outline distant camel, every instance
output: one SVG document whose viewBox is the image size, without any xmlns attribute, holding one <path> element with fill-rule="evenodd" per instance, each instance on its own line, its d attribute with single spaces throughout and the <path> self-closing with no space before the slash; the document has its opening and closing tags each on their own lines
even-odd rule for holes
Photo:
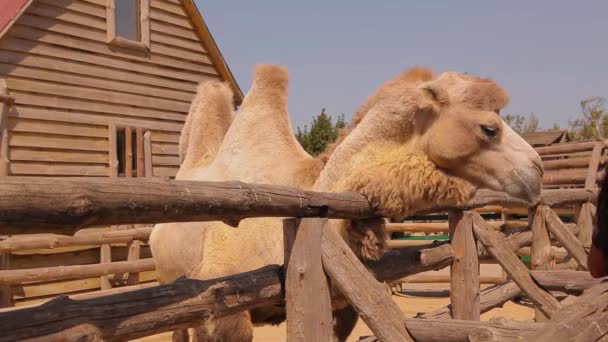
<svg viewBox="0 0 608 342">
<path fill-rule="evenodd" d="M 253 84 L 236 117 L 233 112 L 232 95 L 228 86 L 218 82 L 201 83 L 179 142 L 184 161 L 175 179 L 182 180 L 224 181 L 229 180 L 290 186 L 321 191 L 355 191 L 364 195 L 385 217 L 404 217 L 435 205 L 458 205 L 470 200 L 476 188 L 487 188 L 504 192 L 532 203 L 537 202 L 540 196 L 542 172 L 541 160 L 536 152 L 501 120 L 497 113 L 508 102 L 505 92 L 493 81 L 457 73 L 445 73 L 434 79 L 430 70 L 419 67 L 406 71 L 384 85 L 365 102 L 354 118 L 354 127 L 340 137 L 339 144 L 334 145 L 325 165 L 305 152 L 295 139 L 287 113 L 287 70 L 280 66 L 258 65 L 255 71 Z M 170 282 L 181 276 L 200 279 L 208 279 L 254 270 L 270 264 L 281 264 L 283 259 L 282 223 L 281 218 L 253 218 L 235 222 L 200 222 L 159 224 L 154 228 L 150 242 L 161 284 Z M 271 306 L 239 313 L 219 319 L 209 319 L 196 330 L 196 338 L 205 341 L 252 341 L 254 324 L 278 324 L 285 320 L 285 307 Z M 386 238 L 382 219 L 363 220 L 331 220 L 349 245 L 361 259 L 379 259 L 385 250 Z M 344 299 L 334 293 L 333 300 L 335 340 L 345 341 L 357 321 L 357 315 Z"/>
</svg>

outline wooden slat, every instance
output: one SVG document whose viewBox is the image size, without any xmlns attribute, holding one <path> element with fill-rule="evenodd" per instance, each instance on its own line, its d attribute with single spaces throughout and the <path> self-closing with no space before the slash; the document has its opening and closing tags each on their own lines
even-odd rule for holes
<svg viewBox="0 0 608 342">
<path fill-rule="evenodd" d="M 530 209 L 528 214 L 529 226 L 532 232 L 533 236 L 531 248 L 531 268 L 535 270 L 548 270 L 553 268 L 556 262 L 548 232 L 546 226 L 546 215 L 550 208 L 542 205 L 535 208 Z M 537 322 L 542 322 L 547 320 L 547 317 L 539 308 L 535 307 L 535 318 Z"/>
<path fill-rule="evenodd" d="M 152 158 L 152 163 L 153 165 L 166 166 L 174 166 L 178 167 L 180 166 L 179 157 L 175 156 L 157 155 L 153 155 Z"/>
<path fill-rule="evenodd" d="M 153 142 L 164 142 L 179 143 L 180 138 L 180 134 L 177 134 L 174 132 L 152 131 L 151 140 Z"/>
<path fill-rule="evenodd" d="M 46 163 L 34 163 L 12 162 L 10 165 L 10 173 L 16 175 L 35 175 L 58 176 L 109 176 L 109 168 L 105 166 L 79 165 L 67 165 L 63 164 L 61 165 Z"/>
<path fill-rule="evenodd" d="M 150 50 L 150 38 L 151 34 L 150 29 L 150 9 L 149 0 L 139 0 L 140 12 L 140 38 L 142 43 Z"/>
<path fill-rule="evenodd" d="M 53 81 L 58 81 L 55 75 L 63 75 L 75 77 L 74 73 L 90 79 L 88 86 L 106 89 L 137 93 L 144 95 L 162 97 L 190 102 L 193 98 L 196 85 L 190 82 L 175 81 L 161 76 L 147 75 L 130 71 L 65 59 L 4 50 L 0 55 L 0 62 L 8 64 L 13 68 L 19 67 L 19 70 L 27 69 L 48 73 L 35 77 L 27 76 L 32 73 L 25 74 L 25 71 L 20 71 L 23 75 L 15 75 L 33 78 L 47 79 Z M 68 83 L 81 80 L 76 78 L 70 78 L 62 82 Z M 113 80 L 119 82 L 103 83 L 103 79 Z M 128 90 L 124 87 L 132 87 L 137 85 L 141 87 Z M 15 72 L 3 70 L 7 75 Z M 47 72 L 54 71 L 54 73 Z"/>
<path fill-rule="evenodd" d="M 46 120 L 62 122 L 83 123 L 98 125 L 109 125 L 111 120 L 111 122 L 125 126 L 129 125 L 152 129 L 161 129 L 171 131 L 180 132 L 183 124 L 167 122 L 128 118 L 123 117 L 77 111 L 67 111 L 59 109 L 54 109 L 38 108 L 26 106 L 19 106 L 17 109 L 10 112 L 9 117 Z"/>
<path fill-rule="evenodd" d="M 565 153 L 571 153 L 585 151 L 589 151 L 593 149 L 595 142 L 591 141 L 590 142 L 568 143 L 560 144 L 556 144 L 551 146 L 543 147 L 539 147 L 535 149 L 539 155 L 543 156 L 544 155 L 556 154 Z"/>
<path fill-rule="evenodd" d="M 546 225 L 548 229 L 564 247 L 568 252 L 579 264 L 583 269 L 587 270 L 587 254 L 582 244 L 572 232 L 564 226 L 563 222 L 560 219 L 553 211 L 547 209 L 546 216 Z"/>
<path fill-rule="evenodd" d="M 106 18 L 106 11 L 105 7 L 100 6 L 87 3 L 83 1 L 63 0 L 38 0 L 38 2 L 43 3 L 50 5 L 56 6 L 62 9 L 82 13 L 87 15 L 96 17 L 104 19 Z"/>
<path fill-rule="evenodd" d="M 134 117 L 138 117 L 169 120 L 176 121 L 181 121 L 185 120 L 185 114 L 133 107 L 129 107 L 127 103 L 123 105 L 92 101 L 83 99 L 62 97 L 51 95 L 25 93 L 20 91 L 15 91 L 14 94 L 17 105 L 27 105 L 34 106 L 43 104 L 46 107 L 83 111 L 85 110 L 94 112 L 120 115 Z"/>
<path fill-rule="evenodd" d="M 127 247 L 128 251 L 127 261 L 134 261 L 140 259 L 141 241 L 135 240 L 128 243 Z M 134 285 L 139 284 L 140 281 L 139 276 L 139 272 L 132 272 L 128 274 L 127 285 Z"/>
<path fill-rule="evenodd" d="M 93 54 L 86 52 L 82 52 L 78 50 L 78 41 L 71 46 L 61 46 L 48 44 L 38 41 L 33 41 L 11 37 L 7 37 L 0 42 L 0 49 L 12 51 L 28 52 L 33 54 L 49 56 L 93 64 L 117 69 L 121 70 L 166 77 L 171 79 L 196 83 L 205 79 L 216 76 L 208 74 L 197 74 L 193 72 L 179 69 L 174 65 L 174 69 L 163 67 L 138 61 L 131 62 L 113 57 L 100 54 Z M 59 42 L 63 39 L 58 39 Z"/>
<path fill-rule="evenodd" d="M 297 229 L 291 250 L 288 255 L 285 285 L 286 292 L 285 296 L 287 321 L 287 341 L 291 342 L 302 341 L 331 341 L 333 336 L 333 328 L 330 292 L 326 276 L 323 270 L 321 255 L 321 244 L 323 227 L 328 224 L 328 219 L 312 218 L 303 218 Z M 293 225 L 293 223 L 284 223 L 284 225 Z"/>
<path fill-rule="evenodd" d="M 174 36 L 184 39 L 192 40 L 193 41 L 198 42 L 199 40 L 198 36 L 191 30 L 183 28 L 182 27 L 163 22 L 158 20 L 152 19 L 151 24 L 152 36 L 155 31 Z"/>
<path fill-rule="evenodd" d="M 35 14 L 36 16 L 54 18 L 64 21 L 87 26 L 95 29 L 104 30 L 106 29 L 105 18 L 101 18 L 90 16 L 86 17 L 84 21 L 82 15 L 76 12 L 70 11 L 66 11 L 61 8 L 44 4 L 36 1 L 27 11 L 24 15 Z"/>
<path fill-rule="evenodd" d="M 8 176 L 9 172 L 9 165 L 10 163 L 8 153 L 9 155 L 9 134 L 8 125 L 10 105 L 8 103 L 0 102 L 0 177 Z M 8 91 L 7 84 L 4 78 L 0 78 L 0 96 L 8 96 Z"/>
<path fill-rule="evenodd" d="M 177 144 L 165 143 L 153 143 L 152 146 L 152 152 L 153 154 L 178 155 L 178 146 Z"/>
<path fill-rule="evenodd" d="M 9 142 L 9 146 L 31 147 L 48 148 L 53 148 L 71 150 L 100 151 L 108 151 L 108 141 L 104 139 L 79 137 L 69 137 L 57 135 L 27 134 L 14 132 L 10 135 Z"/>
<path fill-rule="evenodd" d="M 178 168 L 164 167 L 153 167 L 153 176 L 156 177 L 175 177 L 178 171 Z"/>
<path fill-rule="evenodd" d="M 189 104 L 189 102 L 192 98 L 191 94 L 184 92 L 174 91 L 148 86 L 143 86 L 122 81 L 109 80 L 96 78 L 91 75 L 83 76 L 75 75 L 67 73 L 63 69 L 61 72 L 9 64 L 0 63 L 0 74 L 36 80 L 80 86 L 81 87 L 95 88 L 120 93 L 134 94 L 146 96 L 148 98 L 158 98 L 182 101 Z M 125 73 L 121 73 L 123 78 L 128 77 Z"/>
<path fill-rule="evenodd" d="M 145 165 L 145 177 L 152 177 L 153 175 L 152 153 L 150 131 L 147 131 L 144 135 L 144 143 Z"/>
<path fill-rule="evenodd" d="M 133 177 L 133 162 L 132 160 L 133 154 L 132 135 L 133 129 L 129 126 L 124 128 L 125 143 L 124 147 L 125 163 L 125 177 Z"/>
<path fill-rule="evenodd" d="M 73 136 L 93 137 L 106 138 L 107 136 L 107 127 L 94 125 L 84 125 L 37 120 L 21 119 L 9 118 L 9 130 L 13 132 L 23 132 L 40 133 Z"/>
<path fill-rule="evenodd" d="M 49 162 L 72 163 L 85 163 L 108 164 L 108 154 L 99 152 L 69 151 L 53 151 L 37 149 L 14 147 L 9 150 L 9 160 L 16 161 L 30 161 Z"/>
<path fill-rule="evenodd" d="M 586 251 L 590 251 L 592 240 L 593 225 L 594 207 L 591 203 L 583 203 L 580 207 L 577 217 L 577 226 L 579 229 L 578 238 L 581 242 Z"/>
<path fill-rule="evenodd" d="M 144 132 L 142 128 L 136 128 L 136 155 L 137 161 L 136 165 L 137 177 L 145 177 L 145 166 L 144 143 L 144 138 L 143 136 Z"/>
<path fill-rule="evenodd" d="M 117 136 L 117 128 L 114 123 L 110 123 L 108 127 L 109 147 L 108 155 L 109 157 L 109 168 L 110 172 L 109 177 L 118 177 L 118 167 L 119 163 L 118 159 Z"/>
<path fill-rule="evenodd" d="M 182 6 L 177 4 L 171 3 L 166 1 L 156 0 L 151 0 L 150 5 L 150 7 L 157 9 L 158 9 L 183 17 L 187 17 L 187 16 Z"/>
<path fill-rule="evenodd" d="M 112 261 L 111 252 L 111 248 L 110 244 L 105 244 L 100 247 L 100 264 L 104 264 L 111 263 Z M 101 289 L 104 290 L 113 288 L 111 283 L 108 275 L 102 275 L 100 278 Z"/>
<path fill-rule="evenodd" d="M 199 63 L 194 63 L 180 60 L 155 54 L 137 53 L 131 49 L 116 47 L 109 48 L 108 44 L 77 38 L 73 36 L 46 31 L 27 26 L 15 24 L 11 29 L 11 35 L 15 37 L 28 40 L 35 36 L 37 41 L 64 47 L 92 52 L 113 58 L 117 62 L 125 64 L 136 64 L 134 62 L 139 62 L 137 64 L 151 68 L 160 69 L 159 65 L 171 68 L 187 70 L 189 73 L 200 76 L 205 75 L 217 75 L 217 72 L 213 66 Z"/>
<path fill-rule="evenodd" d="M 600 162 L 604 148 L 604 143 L 600 142 L 596 142 L 594 146 L 592 151 L 591 158 L 585 180 L 585 189 L 592 189 L 596 187 L 596 183 Z"/>
<path fill-rule="evenodd" d="M 63 85 L 56 83 L 28 80 L 9 77 L 7 81 L 10 90 L 31 92 L 82 99 L 99 101 L 105 103 L 113 103 L 121 105 L 136 106 L 158 110 L 168 111 L 169 113 L 176 112 L 187 113 L 189 109 L 189 104 L 182 102 L 168 100 L 121 93 L 98 89 L 91 89 L 82 87 Z"/>
<path fill-rule="evenodd" d="M 202 54 L 206 54 L 206 51 L 200 42 L 181 38 L 170 35 L 166 35 L 161 32 L 152 32 L 151 38 L 153 43 L 160 43 L 168 46 L 181 48 L 187 50 Z"/>
<path fill-rule="evenodd" d="M 545 315 L 550 316 L 560 308 L 558 301 L 549 294 L 540 288 L 534 281 L 528 270 L 514 252 L 510 251 L 501 234 L 487 226 L 484 220 L 476 213 L 472 212 L 474 233 L 478 240 L 485 246 L 512 278 L 513 281 L 517 283 L 522 290 L 539 308 Z"/>
<path fill-rule="evenodd" d="M 172 14 L 165 11 L 160 11 L 156 8 L 152 8 L 150 12 L 151 18 L 155 20 L 167 23 L 181 27 L 186 29 L 193 30 L 193 27 L 189 19 L 189 18 L 179 15 Z"/>
<path fill-rule="evenodd" d="M 473 222 L 470 213 L 462 213 L 462 211 L 454 211 L 449 213 L 450 234 L 452 246 L 454 253 L 454 261 L 451 267 L 450 274 L 450 296 L 452 307 L 452 318 L 466 320 L 480 320 L 479 272 L 479 263 L 476 244 L 473 234 Z"/>
<path fill-rule="evenodd" d="M 0 308 L 5 308 L 13 306 L 13 299 L 12 290 L 9 285 L 0 285 Z M 11 252 L 0 252 L 0 271 L 5 270 L 10 270 L 10 262 Z"/>
</svg>

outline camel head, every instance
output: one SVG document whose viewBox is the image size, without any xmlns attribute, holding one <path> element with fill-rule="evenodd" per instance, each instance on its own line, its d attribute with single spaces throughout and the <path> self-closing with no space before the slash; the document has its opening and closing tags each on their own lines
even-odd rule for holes
<svg viewBox="0 0 608 342">
<path fill-rule="evenodd" d="M 434 164 L 450 173 L 467 181 L 476 186 L 506 193 L 516 198 L 535 204 L 539 200 L 542 183 L 543 168 L 540 157 L 533 148 L 501 119 L 498 113 L 507 103 L 507 97 L 504 91 L 493 81 L 451 72 L 443 74 L 435 80 L 424 83 L 418 86 L 425 98 L 430 99 L 432 104 L 416 114 L 415 130 L 421 149 Z"/>
</svg>

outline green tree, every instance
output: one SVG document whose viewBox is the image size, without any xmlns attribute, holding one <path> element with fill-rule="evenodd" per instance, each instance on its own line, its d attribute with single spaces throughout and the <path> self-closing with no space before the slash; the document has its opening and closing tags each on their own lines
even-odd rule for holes
<svg viewBox="0 0 608 342">
<path fill-rule="evenodd" d="M 535 132 L 539 130 L 539 121 L 535 113 L 531 113 L 528 117 L 518 114 L 507 114 L 503 116 L 503 120 L 517 133 L 521 135 L 521 134 Z"/>
<path fill-rule="evenodd" d="M 593 97 L 591 98 L 585 99 L 580 102 L 581 114 L 582 118 L 574 119 L 569 122 L 571 139 L 575 141 L 582 140 L 599 139 L 603 139 L 608 136 L 608 111 L 605 107 L 606 100 L 601 97 Z"/>
<path fill-rule="evenodd" d="M 306 124 L 302 130 L 299 126 L 296 132 L 296 138 L 305 150 L 312 155 L 315 156 L 319 154 L 325 150 L 328 144 L 334 142 L 338 134 L 338 130 L 347 127 L 344 118 L 344 114 L 338 117 L 334 124 L 331 116 L 326 113 L 325 108 L 323 108 L 320 114 L 314 117 L 309 130 Z"/>
</svg>

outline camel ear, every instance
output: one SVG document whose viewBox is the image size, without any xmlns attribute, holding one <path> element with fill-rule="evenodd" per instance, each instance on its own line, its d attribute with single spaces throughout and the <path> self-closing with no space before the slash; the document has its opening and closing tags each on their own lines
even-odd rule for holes
<svg viewBox="0 0 608 342">
<path fill-rule="evenodd" d="M 436 82 L 430 81 L 432 82 L 427 82 L 420 85 L 419 88 L 426 94 L 435 102 L 440 106 L 444 106 L 449 104 L 449 96 L 447 91 L 441 86 Z"/>
</svg>

